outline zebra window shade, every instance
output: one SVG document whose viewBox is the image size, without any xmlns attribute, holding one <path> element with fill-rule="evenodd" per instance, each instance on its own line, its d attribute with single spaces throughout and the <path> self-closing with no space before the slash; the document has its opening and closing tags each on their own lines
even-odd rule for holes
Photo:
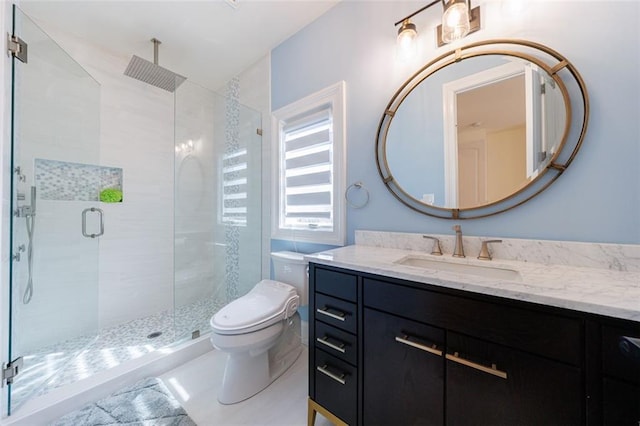
<svg viewBox="0 0 640 426">
<path fill-rule="evenodd" d="M 344 82 L 329 88 L 325 95 L 318 93 L 273 113 L 277 121 L 274 126 L 278 133 L 274 139 L 277 143 L 274 150 L 277 154 L 277 174 L 274 187 L 274 214 L 272 237 L 277 238 L 338 245 L 344 245 L 344 206 L 342 194 L 344 186 Z"/>
<path fill-rule="evenodd" d="M 330 110 L 326 109 L 312 116 L 305 122 L 283 127 L 282 179 L 283 185 L 282 209 L 283 209 L 281 220 L 284 227 L 292 229 L 312 229 L 323 228 L 329 231 L 333 230 L 332 203 L 333 198 L 332 177 L 333 173 L 332 156 L 332 123 Z"/>
</svg>

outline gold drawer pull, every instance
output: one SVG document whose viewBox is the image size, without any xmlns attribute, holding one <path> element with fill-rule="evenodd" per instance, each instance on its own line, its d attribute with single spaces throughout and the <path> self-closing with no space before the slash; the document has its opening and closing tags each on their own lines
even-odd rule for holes
<svg viewBox="0 0 640 426">
<path fill-rule="evenodd" d="M 328 370 L 328 366 L 325 364 L 322 366 L 317 366 L 317 370 L 324 374 L 330 378 L 343 385 L 347 384 L 345 379 L 346 375 L 345 373 L 336 374 Z"/>
<path fill-rule="evenodd" d="M 433 344 L 434 345 L 429 346 L 409 340 L 412 336 L 404 335 L 401 337 L 395 336 L 395 341 L 433 354 L 439 356 L 443 356 L 443 351 L 437 349 L 437 345 Z"/>
<path fill-rule="evenodd" d="M 316 311 L 321 314 L 340 321 L 345 321 L 345 317 L 347 315 L 343 312 L 342 312 L 335 309 L 332 309 L 338 313 L 333 313 L 329 311 L 330 308 L 325 307 L 321 309 L 319 307 Z"/>
<path fill-rule="evenodd" d="M 455 352 L 453 355 L 449 354 L 446 354 L 446 359 L 472 368 L 507 380 L 507 372 L 503 371 L 497 369 L 496 364 L 494 364 L 490 367 L 485 366 L 459 357 L 459 353 Z"/>
<path fill-rule="evenodd" d="M 324 337 L 320 338 L 316 338 L 316 341 L 326 346 L 339 352 L 344 354 L 346 352 L 345 345 L 346 344 L 341 342 L 337 344 L 331 343 L 328 339 L 330 338 L 329 337 L 325 335 Z"/>
</svg>

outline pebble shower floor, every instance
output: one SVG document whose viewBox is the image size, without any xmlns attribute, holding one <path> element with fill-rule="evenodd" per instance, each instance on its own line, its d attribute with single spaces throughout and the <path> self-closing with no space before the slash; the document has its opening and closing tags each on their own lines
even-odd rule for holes
<svg viewBox="0 0 640 426">
<path fill-rule="evenodd" d="M 41 349 L 33 354 L 25 355 L 23 369 L 12 386 L 11 403 L 14 410 L 28 399 L 46 394 L 52 390 L 88 377 L 144 355 L 157 349 L 171 344 L 189 335 L 194 330 L 199 330 L 203 334 L 209 331 L 209 318 L 226 304 L 222 301 L 207 299 L 176 309 L 174 326 L 174 311 L 167 311 L 147 317 L 134 320 L 127 323 L 101 330 L 97 336 L 84 336 Z M 162 332 L 158 337 L 148 337 L 153 333 Z"/>
</svg>

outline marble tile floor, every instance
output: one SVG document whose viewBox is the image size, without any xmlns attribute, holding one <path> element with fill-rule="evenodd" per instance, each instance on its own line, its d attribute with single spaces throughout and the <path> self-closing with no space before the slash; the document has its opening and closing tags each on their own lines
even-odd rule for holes
<svg viewBox="0 0 640 426">
<path fill-rule="evenodd" d="M 305 426 L 307 422 L 308 368 L 308 350 L 306 346 L 295 363 L 281 376 L 266 389 L 249 399 L 233 405 L 222 405 L 217 400 L 217 392 L 221 385 L 227 355 L 217 350 L 213 350 L 173 370 L 164 373 L 160 378 L 198 426 L 271 426 Z M 318 413 L 315 426 L 329 426 L 333 424 Z"/>
<path fill-rule="evenodd" d="M 16 378 L 11 390 L 12 407 L 14 410 L 30 398 L 45 394 L 54 389 L 85 378 L 160 348 L 188 338 L 193 330 L 201 330 L 202 335 L 209 330 L 209 318 L 226 303 L 213 299 L 206 299 L 175 309 L 175 316 L 173 311 L 166 311 L 147 317 L 141 318 L 116 326 L 103 329 L 95 336 L 83 336 L 43 348 L 30 354 L 23 354 L 24 365 L 21 374 Z M 147 336 L 158 331 L 163 333 L 154 339 Z"/>
</svg>

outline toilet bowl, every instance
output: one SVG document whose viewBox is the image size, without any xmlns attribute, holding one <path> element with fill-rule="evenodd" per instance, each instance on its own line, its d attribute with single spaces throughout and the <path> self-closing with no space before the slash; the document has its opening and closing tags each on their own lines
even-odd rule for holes
<svg viewBox="0 0 640 426">
<path fill-rule="evenodd" d="M 300 329 L 300 322 L 297 310 L 300 298 L 295 287 L 275 280 L 262 280 L 248 293 L 225 306 L 210 319 L 211 331 L 210 339 L 214 347 L 228 354 L 222 386 L 218 394 L 218 401 L 223 404 L 233 404 L 251 397 L 266 387 L 284 372 L 297 358 L 302 350 L 300 337 L 298 333 Z"/>
</svg>

